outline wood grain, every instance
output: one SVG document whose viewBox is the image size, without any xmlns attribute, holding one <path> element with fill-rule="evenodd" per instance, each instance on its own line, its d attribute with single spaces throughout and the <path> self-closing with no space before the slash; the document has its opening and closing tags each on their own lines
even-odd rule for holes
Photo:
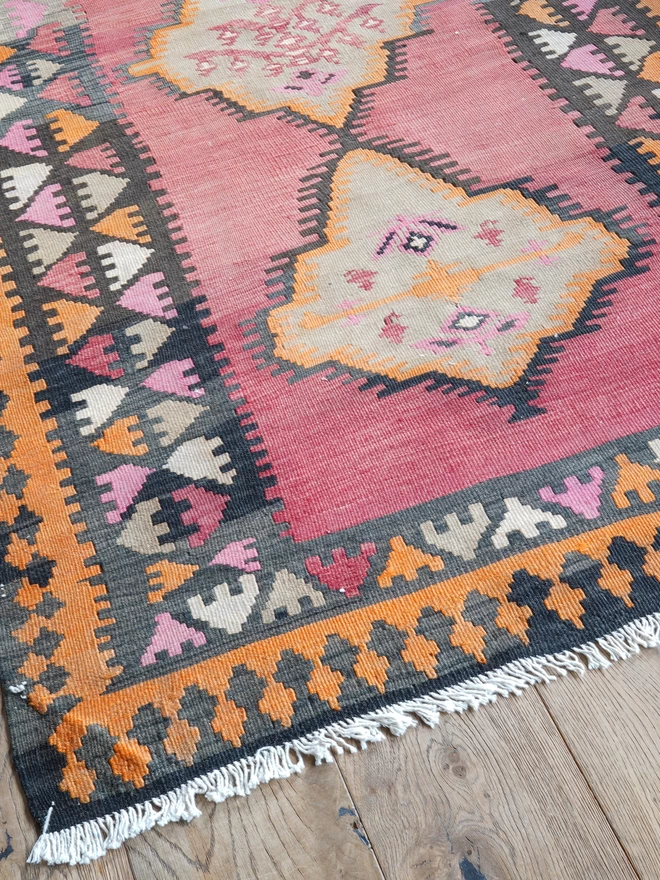
<svg viewBox="0 0 660 880">
<path fill-rule="evenodd" d="M 557 688 L 551 684 L 540 689 L 540 695 L 642 880 L 656 880 L 660 874 L 660 650 L 648 650 L 624 663 L 617 663 L 605 671 L 596 670 L 581 678 L 570 677 Z"/>
<path fill-rule="evenodd" d="M 305 774 L 262 786 L 246 798 L 234 798 L 220 805 L 200 804 L 204 814 L 189 825 L 178 824 L 156 829 L 127 843 L 126 848 L 136 880 L 195 880 L 202 877 L 217 880 L 294 880 L 382 880 L 382 875 L 336 764 L 310 768 Z"/>
<path fill-rule="evenodd" d="M 340 757 L 340 767 L 388 880 L 610 880 L 632 880 L 637 876 L 536 691 L 531 689 L 519 697 L 504 700 L 475 712 L 444 716 L 435 730 L 422 726 L 356 756 Z"/>
</svg>

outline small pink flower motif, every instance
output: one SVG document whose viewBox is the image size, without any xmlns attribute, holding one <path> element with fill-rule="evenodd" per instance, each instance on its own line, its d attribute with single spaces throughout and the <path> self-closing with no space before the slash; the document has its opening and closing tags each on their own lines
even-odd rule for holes
<svg viewBox="0 0 660 880">
<path fill-rule="evenodd" d="M 329 15 L 337 17 L 341 17 L 342 14 L 341 9 L 337 3 L 333 2 L 319 2 L 317 8 L 317 9 L 320 14 Z"/>
<path fill-rule="evenodd" d="M 188 59 L 196 61 L 196 73 L 202 76 L 207 76 L 217 69 L 217 65 L 213 60 L 213 56 L 217 57 L 220 53 L 212 51 L 204 51 L 184 56 Z"/>
<path fill-rule="evenodd" d="M 384 22 L 380 19 L 370 16 L 360 22 L 361 26 L 366 29 L 375 30 L 382 32 L 384 31 Z"/>
<path fill-rule="evenodd" d="M 360 300 L 350 300 L 346 299 L 339 303 L 339 308 L 347 312 L 351 312 L 351 310 L 360 305 Z M 350 324 L 355 325 L 359 324 L 364 320 L 365 316 L 360 314 L 347 314 L 346 319 Z"/>
</svg>

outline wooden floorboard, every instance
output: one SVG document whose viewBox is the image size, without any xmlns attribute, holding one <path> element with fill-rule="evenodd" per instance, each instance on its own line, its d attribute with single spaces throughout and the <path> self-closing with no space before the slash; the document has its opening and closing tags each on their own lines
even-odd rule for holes
<svg viewBox="0 0 660 880">
<path fill-rule="evenodd" d="M 572 677 L 557 687 L 552 684 L 544 686 L 539 692 L 593 792 L 642 880 L 657 880 L 660 876 L 660 651 L 642 651 L 639 656 L 602 671 L 596 670 L 581 678 Z"/>
<path fill-rule="evenodd" d="M 476 712 L 443 716 L 435 729 L 419 726 L 398 740 L 394 738 L 360 755 L 343 756 L 339 763 L 387 880 L 635 880 L 637 875 L 545 708 L 537 692 L 532 688 L 519 697 L 501 700 Z"/>
<path fill-rule="evenodd" d="M 263 786 L 246 799 L 237 798 L 220 805 L 199 802 L 204 815 L 192 823 L 156 828 L 92 865 L 56 868 L 25 866 L 25 858 L 37 834 L 10 759 L 4 718 L 0 727 L 0 880 L 196 880 L 201 877 L 216 880 L 444 880 L 657 880 L 660 874 L 660 651 L 649 651 L 607 670 L 562 680 L 464 715 L 444 716 L 435 731 L 421 726 L 399 739 L 393 737 L 354 756 L 342 756 L 337 764 L 312 768 L 302 775 Z"/>
</svg>

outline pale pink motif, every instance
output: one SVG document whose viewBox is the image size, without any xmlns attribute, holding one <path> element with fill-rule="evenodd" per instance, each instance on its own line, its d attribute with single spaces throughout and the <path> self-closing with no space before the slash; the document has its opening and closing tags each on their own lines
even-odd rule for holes
<svg viewBox="0 0 660 880">
<path fill-rule="evenodd" d="M 155 272 L 144 276 L 124 291 L 117 303 L 124 307 L 154 317 L 162 317 L 168 319 L 176 316 L 177 312 L 175 308 L 162 272 Z"/>
<path fill-rule="evenodd" d="M 547 502 L 554 502 L 572 510 L 575 514 L 581 514 L 588 520 L 599 517 L 601 488 L 605 473 L 600 467 L 596 466 L 589 470 L 591 481 L 585 484 L 581 483 L 576 476 L 572 475 L 564 479 L 566 491 L 557 495 L 549 486 L 541 488 L 538 493 L 541 499 Z"/>
<path fill-rule="evenodd" d="M 196 647 L 200 647 L 206 643 L 206 638 L 203 633 L 174 619 L 167 611 L 156 616 L 155 620 L 156 626 L 152 639 L 140 662 L 142 666 L 150 665 L 156 662 L 158 653 L 165 650 L 170 658 L 181 655 L 183 651 L 183 644 L 190 641 Z"/>
<path fill-rule="evenodd" d="M 360 304 L 360 300 L 353 300 L 345 299 L 338 304 L 340 309 L 347 312 L 346 319 L 350 324 L 356 325 L 364 320 L 364 316 L 359 314 L 351 314 L 350 311 Z"/>
<path fill-rule="evenodd" d="M 549 265 L 559 259 L 556 256 L 543 253 L 544 249 L 549 245 L 546 241 L 530 239 L 527 245 L 522 248 L 521 249 L 523 253 L 538 253 L 538 261 L 544 265 Z"/>
<path fill-rule="evenodd" d="M 12 22 L 17 38 L 21 39 L 27 36 L 28 32 L 39 24 L 47 11 L 47 6 L 41 3 L 29 2 L 25 0 L 9 0 L 5 5 L 8 16 Z"/>
<path fill-rule="evenodd" d="M 95 479 L 97 486 L 110 485 L 110 490 L 101 495 L 100 499 L 102 503 L 115 503 L 115 509 L 110 511 L 105 514 L 107 522 L 111 524 L 119 523 L 123 514 L 128 508 L 143 486 L 150 474 L 155 473 L 154 469 L 128 464 L 124 464 L 113 470 L 104 474 L 98 475 Z"/>
<path fill-rule="evenodd" d="M 534 284 L 534 278 L 530 276 L 523 276 L 518 278 L 514 279 L 514 287 L 513 296 L 516 297 L 529 304 L 534 304 L 538 302 L 538 295 L 541 289 Z"/>
<path fill-rule="evenodd" d="M 227 545 L 212 559 L 210 564 L 221 564 L 231 566 L 249 572 L 262 569 L 258 560 L 258 551 L 255 545 L 256 538 L 248 538 L 240 541 L 233 542 Z"/>
<path fill-rule="evenodd" d="M 373 288 L 377 273 L 369 270 L 360 270 L 353 269 L 346 271 L 344 276 L 347 282 L 354 284 L 366 291 L 370 290 Z"/>
<path fill-rule="evenodd" d="M 141 384 L 154 390 L 186 397 L 198 397 L 205 394 L 204 388 L 195 388 L 201 381 L 195 370 L 194 363 L 191 357 L 180 361 L 176 360 L 163 364 Z"/>
<path fill-rule="evenodd" d="M 34 156 L 43 157 L 48 155 L 47 151 L 41 149 L 42 143 L 38 137 L 32 118 L 18 121 L 11 126 L 5 135 L 0 141 L 0 145 L 17 152 Z"/>
</svg>

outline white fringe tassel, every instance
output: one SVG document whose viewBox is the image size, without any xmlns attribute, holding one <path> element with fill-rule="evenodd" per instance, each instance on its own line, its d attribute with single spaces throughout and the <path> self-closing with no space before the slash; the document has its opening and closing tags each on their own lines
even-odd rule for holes
<svg viewBox="0 0 660 880">
<path fill-rule="evenodd" d="M 260 748 L 254 755 L 203 775 L 166 794 L 117 812 L 58 831 L 47 831 L 52 808 L 28 859 L 28 863 L 69 864 L 86 864 L 150 828 L 179 820 L 189 821 L 202 814 L 196 804 L 196 795 L 202 795 L 213 802 L 221 802 L 235 795 L 246 796 L 260 784 L 301 772 L 305 767 L 304 756 L 312 756 L 317 764 L 333 760 L 333 754 L 352 752 L 385 738 L 384 729 L 398 736 L 421 720 L 431 726 L 436 726 L 443 712 L 460 712 L 492 702 L 499 696 L 517 695 L 530 685 L 551 681 L 570 672 L 583 675 L 586 669 L 606 668 L 614 661 L 631 657 L 643 648 L 660 646 L 660 612 L 631 622 L 613 633 L 569 651 L 538 657 L 521 659 L 457 685 L 411 700 L 401 702 L 350 720 L 341 721 L 284 745 Z"/>
</svg>

